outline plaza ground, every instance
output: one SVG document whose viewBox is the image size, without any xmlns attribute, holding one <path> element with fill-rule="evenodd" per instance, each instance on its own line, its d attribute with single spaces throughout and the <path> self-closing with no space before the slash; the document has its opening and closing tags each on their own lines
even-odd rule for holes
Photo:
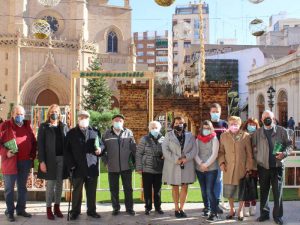
<svg viewBox="0 0 300 225">
<path fill-rule="evenodd" d="M 62 210 L 65 216 L 63 219 L 56 219 L 53 221 L 46 220 L 45 209 L 45 203 L 41 202 L 29 202 L 27 206 L 27 211 L 33 214 L 33 217 L 29 219 L 16 216 L 16 222 L 13 223 L 7 222 L 5 215 L 4 217 L 5 204 L 2 200 L 0 203 L 0 224 L 3 225 L 13 224 L 20 225 L 38 225 L 59 224 L 63 225 L 68 224 L 76 224 L 81 225 L 85 224 L 98 225 L 156 225 L 183 224 L 194 225 L 209 224 L 201 215 L 202 203 L 187 203 L 185 208 L 188 218 L 182 219 L 176 219 L 174 216 L 174 207 L 172 203 L 163 203 L 162 207 L 165 212 L 165 215 L 158 215 L 153 212 L 148 216 L 144 215 L 144 205 L 139 203 L 134 205 L 134 208 L 138 214 L 135 216 L 129 216 L 124 211 L 124 205 L 121 206 L 121 214 L 117 216 L 111 216 L 111 206 L 109 203 L 97 204 L 97 212 L 101 214 L 102 218 L 100 219 L 94 219 L 86 216 L 85 209 L 85 205 L 82 206 L 82 213 L 77 221 L 67 221 L 66 217 L 68 206 L 66 202 L 62 203 Z M 286 201 L 284 204 L 284 216 L 283 218 L 286 225 L 296 225 L 300 224 L 300 215 L 299 211 L 300 207 L 300 201 Z M 225 224 L 262 225 L 268 225 L 275 224 L 272 219 L 270 221 L 259 223 L 255 221 L 256 217 L 247 217 L 243 222 L 238 222 L 234 220 L 227 221 L 223 220 L 212 224 Z M 224 218 L 226 214 L 225 214 L 220 217 Z M 271 209 L 272 207 L 272 203 L 270 203 Z"/>
</svg>

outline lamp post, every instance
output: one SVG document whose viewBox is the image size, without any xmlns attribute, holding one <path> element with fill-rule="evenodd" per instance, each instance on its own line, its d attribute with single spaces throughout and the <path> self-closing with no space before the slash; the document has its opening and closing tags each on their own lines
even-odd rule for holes
<svg viewBox="0 0 300 225">
<path fill-rule="evenodd" d="M 269 101 L 268 99 L 268 105 L 271 111 L 272 111 L 272 109 L 274 105 L 274 100 L 275 92 L 276 92 L 274 88 L 273 88 L 271 85 L 268 89 L 267 93 Z"/>
</svg>

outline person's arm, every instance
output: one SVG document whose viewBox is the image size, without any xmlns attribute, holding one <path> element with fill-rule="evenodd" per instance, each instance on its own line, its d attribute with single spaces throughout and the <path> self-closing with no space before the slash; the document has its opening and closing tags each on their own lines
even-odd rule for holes
<svg viewBox="0 0 300 225">
<path fill-rule="evenodd" d="M 36 158 L 37 150 L 37 141 L 32 128 L 30 124 L 29 128 L 32 142 L 32 148 L 30 154 L 31 160 L 34 160 Z M 30 123 L 30 121 L 26 121 L 29 123 Z"/>
<path fill-rule="evenodd" d="M 194 136 L 191 136 L 190 141 L 192 144 L 192 145 L 190 149 L 186 154 L 185 152 L 185 156 L 187 160 L 188 161 L 193 160 L 195 158 L 197 151 L 195 140 Z"/>
<path fill-rule="evenodd" d="M 45 154 L 45 132 L 44 128 L 45 129 L 43 124 L 41 124 L 38 130 L 38 137 L 37 135 L 38 143 L 38 158 L 39 162 L 45 162 L 45 157 L 46 159 Z"/>
<path fill-rule="evenodd" d="M 226 165 L 225 154 L 224 138 L 224 134 L 225 133 L 221 134 L 219 146 L 218 159 L 218 160 L 220 167 L 223 163 L 224 164 Z"/>
<path fill-rule="evenodd" d="M 212 148 L 212 153 L 211 155 L 205 163 L 204 161 L 204 166 L 208 167 L 213 163 L 214 163 L 218 156 L 219 148 L 219 142 L 217 138 L 218 137 L 214 137 L 213 139 Z"/>
<path fill-rule="evenodd" d="M 291 153 L 293 150 L 292 137 L 290 137 L 287 130 L 283 128 L 284 129 L 283 131 L 282 140 L 283 138 L 283 143 L 285 147 L 282 152 L 283 152 L 284 158 L 288 157 Z"/>
<path fill-rule="evenodd" d="M 70 170 L 71 169 L 75 169 L 76 167 L 76 163 L 73 155 L 72 148 L 72 144 L 71 142 L 72 140 L 70 132 L 69 132 L 66 137 L 66 143 L 64 155 L 64 160 L 66 164 L 68 169 Z"/>
<path fill-rule="evenodd" d="M 106 141 L 105 143 L 106 131 L 102 136 L 101 140 L 102 144 L 101 147 L 102 145 L 101 149 L 102 147 L 101 159 L 105 166 L 106 165 L 108 164 L 107 152 Z"/>
<path fill-rule="evenodd" d="M 143 171 L 143 165 L 142 161 L 144 153 L 145 153 L 146 140 L 143 136 L 143 138 L 141 138 L 140 142 L 137 147 L 136 156 L 136 171 Z"/>
<path fill-rule="evenodd" d="M 256 162 L 257 160 L 257 140 L 259 133 L 258 133 L 259 131 L 258 130 L 254 132 L 251 138 L 251 142 L 253 153 L 253 158 Z"/>
<path fill-rule="evenodd" d="M 246 169 L 247 171 L 251 171 L 253 168 L 253 160 L 252 147 L 250 135 L 247 135 L 245 140 L 246 144 L 245 142 L 246 154 Z"/>
<path fill-rule="evenodd" d="M 199 151 L 198 140 L 195 141 L 196 145 L 196 154 L 194 159 L 197 164 L 200 165 L 202 164 L 202 161 L 199 156 Z"/>
<path fill-rule="evenodd" d="M 179 156 L 178 156 L 172 152 L 170 148 L 169 149 L 170 141 L 169 134 L 167 134 L 165 138 L 163 143 L 162 144 L 162 149 L 163 155 L 165 159 L 174 163 L 175 164 L 176 164 L 179 158 Z"/>
</svg>

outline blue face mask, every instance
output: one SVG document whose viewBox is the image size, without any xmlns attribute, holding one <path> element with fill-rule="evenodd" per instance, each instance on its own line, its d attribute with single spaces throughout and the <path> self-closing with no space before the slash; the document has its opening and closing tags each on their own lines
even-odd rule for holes
<svg viewBox="0 0 300 225">
<path fill-rule="evenodd" d="M 17 115 L 15 118 L 15 123 L 20 124 L 23 122 L 24 118 L 24 116 L 22 115 Z"/>
<path fill-rule="evenodd" d="M 211 120 L 214 121 L 218 121 L 220 118 L 220 113 L 210 113 L 211 117 Z"/>
<path fill-rule="evenodd" d="M 247 128 L 248 132 L 251 133 L 255 132 L 256 130 L 256 126 L 250 125 L 248 123 Z"/>
<path fill-rule="evenodd" d="M 114 128 L 119 130 L 123 128 L 123 123 L 121 122 L 114 122 L 113 125 Z"/>
<path fill-rule="evenodd" d="M 156 138 L 156 136 L 157 138 L 160 132 L 158 130 L 154 129 L 150 131 L 151 135 Z"/>
<path fill-rule="evenodd" d="M 203 136 L 207 136 L 211 134 L 211 130 L 205 129 L 203 129 L 202 132 Z"/>
</svg>

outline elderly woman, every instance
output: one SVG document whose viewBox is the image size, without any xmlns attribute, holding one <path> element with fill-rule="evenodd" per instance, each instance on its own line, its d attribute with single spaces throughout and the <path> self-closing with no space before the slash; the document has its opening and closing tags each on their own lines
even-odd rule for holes
<svg viewBox="0 0 300 225">
<path fill-rule="evenodd" d="M 173 131 L 168 132 L 162 145 L 163 153 L 165 159 L 164 163 L 163 172 L 163 182 L 169 185 L 172 185 L 172 195 L 175 206 L 175 217 L 179 218 L 183 218 L 188 217 L 184 211 L 184 205 L 187 197 L 188 185 L 195 182 L 195 173 L 194 158 L 196 154 L 196 148 L 195 139 L 193 135 L 189 132 L 185 131 L 186 125 L 182 117 L 175 117 L 172 125 Z M 181 185 L 181 190 L 179 193 L 179 188 Z"/>
<path fill-rule="evenodd" d="M 201 126 L 199 136 L 198 134 L 196 142 L 197 146 L 197 152 L 195 160 L 197 164 L 196 169 L 196 174 L 201 187 L 201 191 L 204 204 L 205 207 L 203 211 L 205 216 L 207 216 L 210 210 L 210 214 L 207 220 L 210 221 L 214 221 L 218 220 L 217 209 L 217 199 L 214 190 L 217 181 L 218 171 L 218 164 L 217 160 L 219 148 L 219 142 L 216 134 L 214 130 L 213 125 L 209 120 L 205 120 Z"/>
<path fill-rule="evenodd" d="M 258 120 L 254 118 L 249 118 L 244 124 L 242 129 L 246 132 L 247 132 L 250 134 L 251 138 L 252 136 L 256 130 L 260 128 L 260 126 Z M 250 201 L 245 201 L 244 208 L 244 217 L 253 216 L 256 214 L 256 199 L 254 199 Z M 255 180 L 257 182 L 258 175 L 257 170 L 257 164 L 255 159 L 253 157 L 253 170 L 251 171 L 251 175 Z M 253 150 L 254 152 L 254 149 Z"/>
<path fill-rule="evenodd" d="M 39 128 L 38 135 L 38 157 L 40 164 L 38 174 L 38 178 L 47 180 L 46 185 L 46 196 L 47 218 L 50 220 L 54 220 L 54 215 L 62 219 L 63 215 L 60 210 L 60 204 L 62 192 L 63 180 L 63 171 L 63 155 L 64 151 L 65 139 L 67 131 L 67 126 L 60 121 L 61 113 L 59 106 L 54 104 L 49 107 L 47 117 L 47 121 L 41 124 Z M 51 207 L 53 199 L 55 203 L 54 206 L 54 214 Z"/>
<path fill-rule="evenodd" d="M 241 119 L 235 116 L 231 116 L 228 120 L 229 130 L 221 135 L 220 142 L 220 146 L 218 158 L 219 163 L 220 167 L 223 172 L 223 196 L 229 199 L 230 211 L 226 218 L 227 219 L 232 219 L 236 213 L 234 207 L 234 199 L 238 198 L 239 181 L 246 175 L 246 173 L 251 171 L 253 164 L 253 159 L 250 135 L 246 132 L 240 129 L 241 125 Z M 241 221 L 243 220 L 243 210 L 244 201 L 240 201 L 238 211 L 238 220 Z"/>
<path fill-rule="evenodd" d="M 149 123 L 149 132 L 147 136 L 142 137 L 139 144 L 137 148 L 136 157 L 136 171 L 142 174 L 143 186 L 144 195 L 145 203 L 145 214 L 149 215 L 152 208 L 152 187 L 154 192 L 154 203 L 155 211 L 160 214 L 164 214 L 161 208 L 161 195 L 160 197 L 162 182 L 162 172 L 164 160 L 163 161 L 162 147 L 162 143 L 164 138 L 160 132 L 161 128 L 161 124 L 157 121 L 153 121 Z"/>
</svg>

